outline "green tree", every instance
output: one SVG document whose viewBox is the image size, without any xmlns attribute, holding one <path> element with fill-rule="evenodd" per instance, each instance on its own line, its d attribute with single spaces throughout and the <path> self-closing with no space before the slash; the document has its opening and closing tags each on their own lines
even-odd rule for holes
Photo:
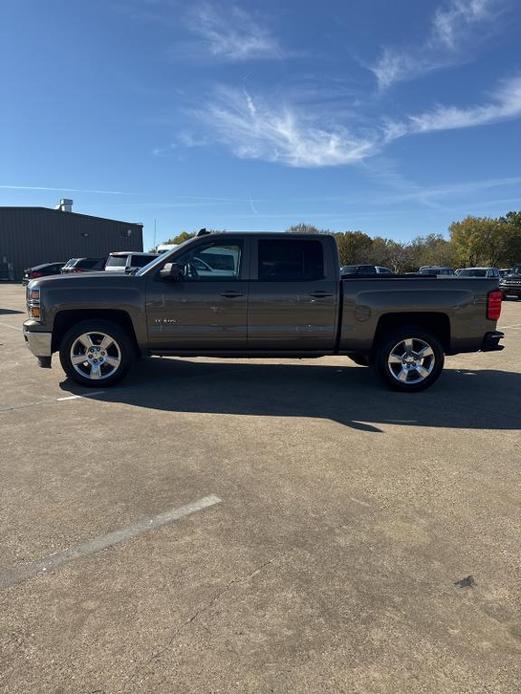
<svg viewBox="0 0 521 694">
<path fill-rule="evenodd" d="M 388 267 L 392 269 L 396 272 L 401 272 L 405 270 L 407 265 L 408 257 L 407 251 L 403 244 L 390 239 L 379 237 L 372 238 L 371 248 L 368 257 L 370 262 L 379 265 Z"/>
<path fill-rule="evenodd" d="M 321 233 L 323 231 L 314 226 L 304 223 L 299 223 L 288 228 L 286 233 Z"/>
<path fill-rule="evenodd" d="M 508 261 L 508 257 L 510 253 L 509 246 L 511 231 L 508 224 L 504 224 L 498 219 L 467 216 L 464 220 L 452 223 L 449 228 L 456 258 L 459 264 L 465 266 L 474 266 L 478 265 L 495 266 L 501 265 Z"/>
<path fill-rule="evenodd" d="M 499 220 L 506 235 L 506 239 L 505 243 L 506 247 L 503 262 L 504 266 L 509 266 L 521 263 L 521 211 L 510 211 L 505 216 L 500 218 Z"/>
<path fill-rule="evenodd" d="M 456 261 L 453 244 L 441 235 L 432 233 L 426 236 L 419 236 L 412 240 L 407 246 L 407 265 L 409 270 L 417 270 L 419 267 L 427 265 L 434 266 L 447 266 L 452 267 Z"/>
<path fill-rule="evenodd" d="M 348 264 L 371 263 L 370 257 L 372 244 L 372 240 L 366 233 L 359 231 L 340 232 L 335 234 L 339 252 L 341 264 L 344 265 Z"/>
<path fill-rule="evenodd" d="M 189 239 L 194 237 L 196 234 L 191 232 L 183 231 L 176 236 L 167 240 L 163 243 L 174 244 L 179 244 Z"/>
</svg>

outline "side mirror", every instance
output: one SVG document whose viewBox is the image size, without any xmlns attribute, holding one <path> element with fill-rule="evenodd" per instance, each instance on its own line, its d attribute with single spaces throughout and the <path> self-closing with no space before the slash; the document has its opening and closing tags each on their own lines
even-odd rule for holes
<svg viewBox="0 0 521 694">
<path fill-rule="evenodd" d="M 175 263 L 166 263 L 161 270 L 159 274 L 162 279 L 167 279 L 171 281 L 178 281 L 182 279 L 184 275 L 183 270 L 181 266 Z"/>
</svg>

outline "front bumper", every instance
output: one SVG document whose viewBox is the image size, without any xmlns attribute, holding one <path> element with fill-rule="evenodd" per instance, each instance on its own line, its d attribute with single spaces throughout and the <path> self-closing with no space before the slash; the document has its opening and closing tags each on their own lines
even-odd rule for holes
<svg viewBox="0 0 521 694">
<path fill-rule="evenodd" d="M 487 332 L 484 337 L 483 342 L 481 349 L 482 352 L 499 351 L 504 349 L 504 345 L 500 345 L 499 342 L 504 337 L 504 333 L 499 331 Z"/>
<path fill-rule="evenodd" d="M 29 330 L 26 324 L 24 322 L 23 331 L 24 338 L 28 348 L 36 357 L 41 358 L 46 357 L 50 358 L 52 355 L 52 333 L 48 332 L 38 332 Z"/>
</svg>

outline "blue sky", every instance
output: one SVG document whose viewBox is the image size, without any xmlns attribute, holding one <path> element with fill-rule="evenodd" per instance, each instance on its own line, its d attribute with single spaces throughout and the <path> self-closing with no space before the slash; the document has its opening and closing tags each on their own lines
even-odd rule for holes
<svg viewBox="0 0 521 694">
<path fill-rule="evenodd" d="M 158 242 L 185 229 L 209 228 L 279 230 L 301 221 L 336 230 L 356 229 L 400 240 L 431 232 L 446 233 L 449 222 L 469 214 L 494 216 L 521 207 L 521 6 L 518 0 L 358 0 L 232 2 L 159 0 L 2 0 L 0 30 L 0 66 L 3 90 L 0 114 L 0 205 L 54 205 L 60 197 L 72 197 L 75 211 L 145 223 L 145 246 L 152 246 L 155 218 Z"/>
</svg>

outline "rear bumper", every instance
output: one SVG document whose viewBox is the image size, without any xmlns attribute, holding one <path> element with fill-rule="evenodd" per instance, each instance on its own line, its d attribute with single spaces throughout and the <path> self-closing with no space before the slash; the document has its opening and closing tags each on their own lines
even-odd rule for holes
<svg viewBox="0 0 521 694">
<path fill-rule="evenodd" d="M 504 333 L 499 331 L 493 331 L 485 334 L 482 345 L 481 350 L 482 352 L 498 351 L 504 349 L 504 345 L 500 345 L 499 342 L 504 337 Z"/>
</svg>

